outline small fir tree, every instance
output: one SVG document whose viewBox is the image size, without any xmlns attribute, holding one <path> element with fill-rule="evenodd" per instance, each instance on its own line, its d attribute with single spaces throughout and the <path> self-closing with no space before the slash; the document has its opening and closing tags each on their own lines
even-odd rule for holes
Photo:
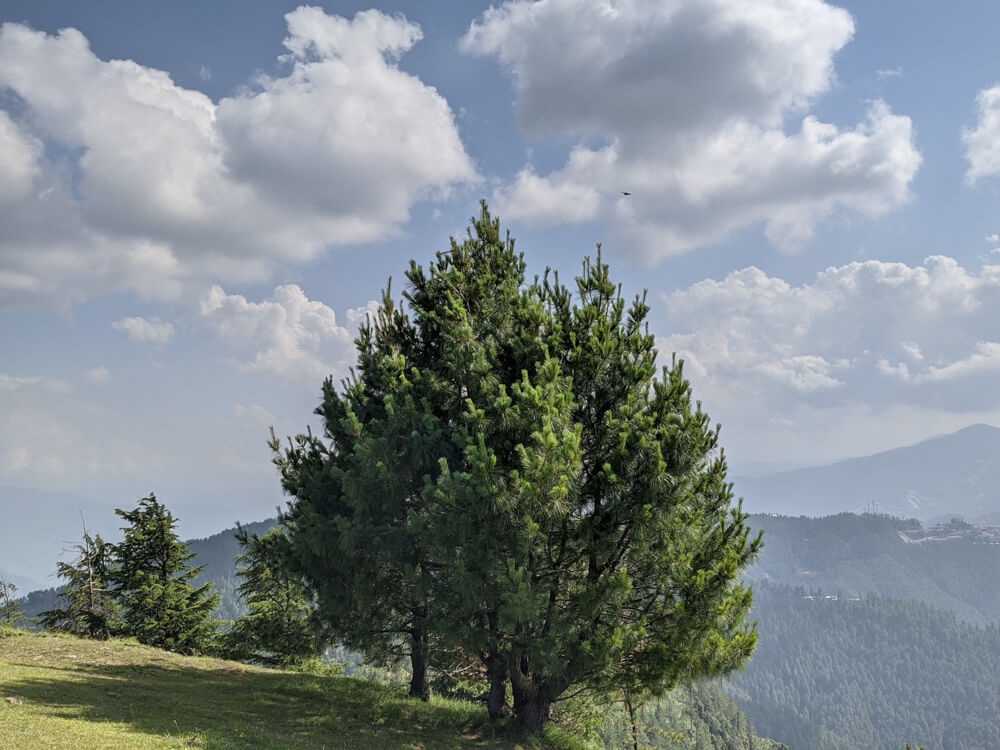
<svg viewBox="0 0 1000 750">
<path fill-rule="evenodd" d="M 120 609 L 109 586 L 109 582 L 113 560 L 112 555 L 113 545 L 106 542 L 98 535 L 92 537 L 85 529 L 82 541 L 74 547 L 78 555 L 74 563 L 58 562 L 58 576 L 67 582 L 59 598 L 66 604 L 65 608 L 57 608 L 41 613 L 41 622 L 47 629 L 71 633 L 89 638 L 106 639 L 115 633 L 119 625 Z"/>
<path fill-rule="evenodd" d="M 124 540 L 113 548 L 117 564 L 110 577 L 123 611 L 123 632 L 148 645 L 189 653 L 205 649 L 214 637 L 217 625 L 210 617 L 219 600 L 209 582 L 195 588 L 192 583 L 204 566 L 192 567 L 187 563 L 196 556 L 178 538 L 174 530 L 176 522 L 170 511 L 152 495 L 140 500 L 136 509 L 129 511 L 118 509 L 114 512 L 129 524 L 123 528 Z"/>
<path fill-rule="evenodd" d="M 244 549 L 236 558 L 241 582 L 237 589 L 249 612 L 237 620 L 232 630 L 223 637 L 223 647 L 228 656 L 273 666 L 295 666 L 320 655 L 325 645 L 322 628 L 317 615 L 312 596 L 301 577 L 290 570 L 287 564 L 287 538 L 281 529 L 271 529 L 265 536 L 251 535 L 238 523 L 236 537 Z"/>
</svg>

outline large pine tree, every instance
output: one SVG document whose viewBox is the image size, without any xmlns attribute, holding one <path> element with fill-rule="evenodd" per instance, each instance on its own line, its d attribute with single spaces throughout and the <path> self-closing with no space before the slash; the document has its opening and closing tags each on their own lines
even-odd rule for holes
<svg viewBox="0 0 1000 750">
<path fill-rule="evenodd" d="M 490 714 L 500 715 L 507 683 L 512 688 L 515 718 L 529 730 L 541 731 L 553 701 L 580 689 L 633 695 L 733 669 L 749 657 L 757 636 L 744 622 L 751 594 L 739 584 L 739 573 L 759 549 L 759 539 L 749 540 L 744 515 L 732 497 L 718 438 L 675 361 L 657 377 L 657 353 L 644 322 L 649 309 L 641 297 L 626 305 L 605 264 L 586 263 L 574 293 L 552 277 L 525 283 L 525 262 L 484 206 L 467 239 L 439 255 L 427 271 L 413 263 L 400 307 L 386 294 L 377 317 L 360 333 L 358 368 L 341 393 L 327 380 L 322 407 L 326 441 L 308 434 L 276 457 L 286 488 L 294 497 L 285 518 L 296 563 L 318 592 L 323 612 L 334 614 L 335 631 L 354 637 L 360 629 L 405 639 L 425 663 L 436 652 L 479 656 L 490 678 Z"/>
<path fill-rule="evenodd" d="M 174 530 L 176 522 L 171 512 L 152 494 L 139 501 L 137 507 L 130 511 L 119 509 L 115 511 L 128 525 L 123 527 L 124 540 L 114 548 L 116 566 L 110 575 L 116 594 L 122 606 L 124 632 L 146 644 L 187 653 L 198 651 L 208 646 L 218 626 L 209 618 L 218 601 L 209 582 L 196 587 L 192 583 L 202 569 L 188 564 L 195 556 L 178 538 Z"/>
</svg>

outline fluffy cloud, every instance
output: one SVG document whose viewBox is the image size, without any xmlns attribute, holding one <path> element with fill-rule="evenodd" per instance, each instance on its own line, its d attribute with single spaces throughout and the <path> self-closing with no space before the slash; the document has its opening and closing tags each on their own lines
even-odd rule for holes
<svg viewBox="0 0 1000 750">
<path fill-rule="evenodd" d="M 917 267 L 877 261 L 858 262 L 824 270 L 810 283 L 794 286 L 752 267 L 734 272 L 720 281 L 706 280 L 664 296 L 674 333 L 658 340 L 662 352 L 675 351 L 687 359 L 693 376 L 710 402 L 735 404 L 746 400 L 783 409 L 794 403 L 828 405 L 863 404 L 875 409 L 892 404 L 936 405 L 958 411 L 1000 407 L 1000 392 L 982 377 L 994 378 L 1000 367 L 1000 349 L 994 324 L 1000 312 L 1000 266 L 988 265 L 973 274 L 948 257 L 933 256 Z"/>
<path fill-rule="evenodd" d="M 139 342 L 165 344 L 174 336 L 174 325 L 168 322 L 161 322 L 158 317 L 147 319 L 140 317 L 126 317 L 112 323 L 112 328 L 126 333 L 131 340 Z"/>
<path fill-rule="evenodd" d="M 683 357 L 697 397 L 704 401 L 713 418 L 721 420 L 739 455 L 765 461 L 769 454 L 791 458 L 809 451 L 808 460 L 856 455 L 910 442 L 976 421 L 995 421 L 1000 412 L 1000 391 L 995 386 L 1000 367 L 1000 344 L 995 323 L 1000 315 L 1000 266 L 988 264 L 973 272 L 947 257 L 933 256 L 916 266 L 876 261 L 858 262 L 824 270 L 810 283 L 794 285 L 752 267 L 733 272 L 721 280 L 705 280 L 663 296 L 673 334 L 657 338 L 661 356 L 674 352 Z"/>
<path fill-rule="evenodd" d="M 332 373 L 343 377 L 354 360 L 354 326 L 375 303 L 346 314 L 353 328 L 338 326 L 335 311 L 321 302 L 309 299 L 297 284 L 277 286 L 271 299 L 253 303 L 241 295 L 228 294 L 220 287 L 214 286 L 201 302 L 200 312 L 203 321 L 232 352 L 239 366 L 248 371 L 267 372 L 286 380 L 294 380 L 315 384 Z"/>
<path fill-rule="evenodd" d="M 780 248 L 794 249 L 810 237 L 816 225 L 840 206 L 874 216 L 905 201 L 921 158 L 915 146 L 910 118 L 894 114 L 885 102 L 873 102 L 865 122 L 844 129 L 807 115 L 788 133 L 782 125 L 830 88 L 835 79 L 833 57 L 854 35 L 850 14 L 819 0 L 771 0 L 750 4 L 737 0 L 634 0 L 614 4 L 605 0 L 514 0 L 487 11 L 462 39 L 462 49 L 471 54 L 496 56 L 515 76 L 519 125 L 530 135 L 578 139 L 565 166 L 542 176 L 529 164 L 494 197 L 506 217 L 555 224 L 597 219 L 608 222 L 647 262 L 721 239 L 738 228 L 764 221 L 769 239 Z"/>
<path fill-rule="evenodd" d="M 975 129 L 966 129 L 963 133 L 963 139 L 966 149 L 966 158 L 969 163 L 965 178 L 969 184 L 974 184 L 980 177 L 1000 176 L 1000 85 L 980 91 L 977 97 L 977 102 L 979 110 L 977 123 Z M 995 242 L 994 235 L 987 239 Z"/>
<path fill-rule="evenodd" d="M 289 14 L 283 77 L 259 77 L 248 90 L 216 103 L 201 93 L 175 85 L 168 74 L 129 60 L 101 61 L 80 32 L 68 28 L 53 37 L 10 22 L 0 27 L 0 88 L 16 106 L 0 112 L 0 157 L 5 166 L 0 177 L 0 304 L 57 297 L 72 302 L 106 290 L 131 289 L 153 298 L 177 298 L 188 280 L 248 281 L 265 279 L 277 262 L 309 260 L 331 245 L 372 241 L 397 232 L 415 201 L 444 196 L 454 184 L 477 180 L 476 170 L 463 148 L 448 103 L 432 88 L 399 69 L 395 61 L 422 37 L 419 26 L 369 10 L 349 20 L 304 7 Z"/>
</svg>

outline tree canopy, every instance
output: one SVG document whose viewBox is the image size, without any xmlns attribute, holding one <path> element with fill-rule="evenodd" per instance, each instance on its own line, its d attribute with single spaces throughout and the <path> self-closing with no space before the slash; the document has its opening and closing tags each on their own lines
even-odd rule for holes
<svg viewBox="0 0 1000 750">
<path fill-rule="evenodd" d="M 237 524 L 236 536 L 243 550 L 236 558 L 240 583 L 237 590 L 248 611 L 237 620 L 231 630 L 222 636 L 222 646 L 227 656 L 273 666 L 295 666 L 320 655 L 325 647 L 322 626 L 318 620 L 311 596 L 301 578 L 290 571 L 284 563 L 286 537 L 280 529 L 272 528 L 263 535 L 251 534 L 242 525 Z"/>
<path fill-rule="evenodd" d="M 197 651 L 208 645 L 218 625 L 209 618 L 219 599 L 211 591 L 210 582 L 196 587 L 191 584 L 201 569 L 187 564 L 195 556 L 178 538 L 174 530 L 176 522 L 171 512 L 152 494 L 139 500 L 137 507 L 130 511 L 119 509 L 115 511 L 128 525 L 122 528 L 124 540 L 114 548 L 115 565 L 110 574 L 116 597 L 121 604 L 124 632 L 145 644 L 185 652 Z"/>
<path fill-rule="evenodd" d="M 40 614 L 41 622 L 46 628 L 92 638 L 107 639 L 118 629 L 119 609 L 114 593 L 109 587 L 109 581 L 114 562 L 112 554 L 113 546 L 104 541 L 100 535 L 91 536 L 85 529 L 82 541 L 74 547 L 77 553 L 76 561 L 72 563 L 60 561 L 58 565 L 58 576 L 66 581 L 59 598 L 64 607 L 57 607 Z"/>
<path fill-rule="evenodd" d="M 516 720 L 531 731 L 541 731 L 553 701 L 579 691 L 659 692 L 683 680 L 724 673 L 742 664 L 753 650 L 757 634 L 744 620 L 752 599 L 738 575 L 760 548 L 732 495 L 716 428 L 693 398 L 680 361 L 659 370 L 643 296 L 627 304 L 598 252 L 570 290 L 553 273 L 526 283 L 526 263 L 484 204 L 465 240 L 438 254 L 427 270 L 411 262 L 401 304 L 386 289 L 378 313 L 358 333 L 358 366 L 339 391 L 328 378 L 323 387 L 324 436 L 302 435 L 285 448 L 273 443 L 284 487 L 293 496 L 283 520 L 290 539 L 290 560 L 316 590 L 321 612 L 339 637 L 367 652 L 406 649 L 414 667 L 411 694 L 426 696 L 425 664 L 460 656 L 481 659 L 490 680 L 490 713 L 500 715 L 509 683 Z"/>
</svg>

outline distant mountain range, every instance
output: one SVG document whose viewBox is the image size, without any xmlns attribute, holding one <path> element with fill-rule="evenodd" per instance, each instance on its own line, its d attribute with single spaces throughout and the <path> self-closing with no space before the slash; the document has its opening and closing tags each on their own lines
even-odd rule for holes
<svg viewBox="0 0 1000 750">
<path fill-rule="evenodd" d="M 107 536 L 118 527 L 112 508 L 84 497 L 67 493 L 52 492 L 31 488 L 0 487 L 0 567 L 9 572 L 16 582 L 18 577 L 34 580 L 40 584 L 36 588 L 56 585 L 54 575 L 59 561 L 65 551 L 81 539 L 84 520 L 91 531 Z"/>
<path fill-rule="evenodd" d="M 744 498 L 744 509 L 757 513 L 773 513 L 795 516 L 823 516 L 846 511 L 861 512 L 867 510 L 925 521 L 944 520 L 956 515 L 970 521 L 1000 522 L 1000 429 L 979 423 L 947 435 L 865 457 L 845 460 L 829 465 L 784 472 L 756 478 L 736 477 L 734 491 Z"/>
<path fill-rule="evenodd" d="M 1 568 L 0 569 L 0 580 L 13 584 L 16 588 L 16 595 L 19 597 L 32 591 L 45 587 L 42 583 L 37 580 L 11 573 Z"/>
<path fill-rule="evenodd" d="M 1000 429 L 986 425 L 974 425 L 949 435 L 934 438 L 910 446 L 814 468 L 806 468 L 758 477 L 734 477 L 735 492 L 744 498 L 744 509 L 757 513 L 816 516 L 871 510 L 927 522 L 959 515 L 970 521 L 1000 522 Z M 82 512 L 89 529 L 115 541 L 119 535 L 119 520 L 113 512 L 115 506 L 73 494 L 0 486 L 0 575 L 10 576 L 23 592 L 33 583 L 53 585 L 56 563 L 65 551 L 82 537 Z M 239 496 L 216 495 L 214 505 L 188 498 L 189 505 L 180 504 L 168 494 L 159 495 L 180 521 L 178 532 L 184 537 L 206 536 L 241 517 L 245 521 L 265 515 L 241 503 Z M 132 507 L 137 497 L 116 507 Z M 283 502 L 276 492 L 275 506 Z"/>
<path fill-rule="evenodd" d="M 123 498 L 120 493 L 108 501 L 97 501 L 82 495 L 23 487 L 0 486 L 0 576 L 9 576 L 22 592 L 30 589 L 17 582 L 20 578 L 33 589 L 58 585 L 54 576 L 59 560 L 69 560 L 73 556 L 64 553 L 82 538 L 84 519 L 90 533 L 100 533 L 107 541 L 120 541 L 121 519 L 114 514 L 115 508 L 133 508 L 140 496 Z M 198 502 L 198 498 L 185 498 L 180 503 L 170 491 L 156 493 L 178 519 L 178 532 L 183 538 L 204 537 L 231 526 L 237 518 L 245 522 L 257 521 L 282 502 L 276 482 L 275 503 L 261 512 L 261 504 L 242 504 L 239 493 L 213 493 L 214 502 Z"/>
</svg>

